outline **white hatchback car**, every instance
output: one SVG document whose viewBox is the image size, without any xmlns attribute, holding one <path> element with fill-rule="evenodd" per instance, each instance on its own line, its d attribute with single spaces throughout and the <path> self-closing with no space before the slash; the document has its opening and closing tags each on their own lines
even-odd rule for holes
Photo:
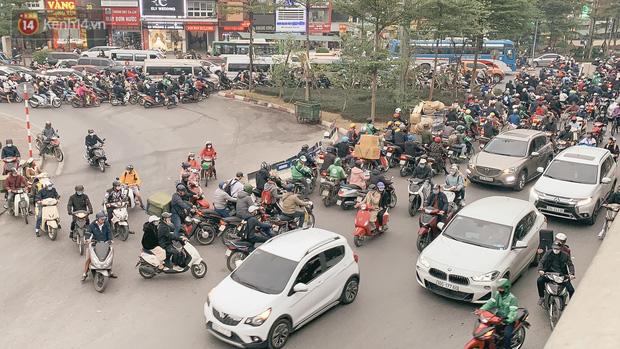
<svg viewBox="0 0 620 349">
<path fill-rule="evenodd" d="M 463 208 L 446 226 L 441 234 L 425 249 L 419 255 L 416 266 L 416 277 L 419 284 L 435 293 L 454 299 L 476 303 L 483 303 L 491 298 L 493 282 L 500 277 L 507 278 L 513 283 L 536 259 L 536 255 L 539 244 L 539 231 L 546 228 L 546 219 L 530 202 L 519 199 L 495 196 L 478 200 Z"/>
<path fill-rule="evenodd" d="M 357 296 L 360 278 L 357 257 L 343 236 L 326 230 L 313 228 L 301 230 L 296 230 L 274 237 L 255 250 L 228 276 L 209 292 L 204 308 L 207 330 L 220 340 L 240 348 L 255 348 L 259 347 L 282 348 L 292 332 L 339 303 L 348 304 L 354 301 Z"/>
</svg>

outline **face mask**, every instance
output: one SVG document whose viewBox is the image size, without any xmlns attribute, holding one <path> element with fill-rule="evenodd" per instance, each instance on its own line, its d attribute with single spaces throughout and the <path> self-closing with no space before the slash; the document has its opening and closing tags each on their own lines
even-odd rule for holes
<svg viewBox="0 0 620 349">
<path fill-rule="evenodd" d="M 419 166 L 420 168 L 424 168 L 426 166 L 424 164 L 420 164 Z"/>
<path fill-rule="evenodd" d="M 79 191 L 81 192 L 77 192 L 77 195 L 83 195 L 83 192 Z"/>
<path fill-rule="evenodd" d="M 190 160 L 194 160 L 194 157 L 190 157 Z"/>
<path fill-rule="evenodd" d="M 433 190 L 433 194 L 437 194 L 440 192 L 437 190 Z"/>
<path fill-rule="evenodd" d="M 11 146 L 12 148 L 13 144 L 7 144 L 6 146 L 10 148 Z"/>
<path fill-rule="evenodd" d="M 560 249 L 553 249 L 553 253 L 555 254 L 559 254 L 560 253 Z"/>
<path fill-rule="evenodd" d="M 507 292 L 505 291 L 507 290 L 499 290 L 497 291 L 501 294 L 499 295 L 505 296 Z"/>
<path fill-rule="evenodd" d="M 450 174 L 453 176 L 457 175 L 456 174 L 456 172 L 454 171 L 450 171 Z"/>
<path fill-rule="evenodd" d="M 46 188 L 49 190 L 53 189 L 53 185 L 52 187 L 51 185 Z"/>
</svg>

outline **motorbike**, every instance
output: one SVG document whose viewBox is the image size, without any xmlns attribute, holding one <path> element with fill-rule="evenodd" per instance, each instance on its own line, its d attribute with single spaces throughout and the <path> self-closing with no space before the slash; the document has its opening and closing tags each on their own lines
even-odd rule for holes
<svg viewBox="0 0 620 349">
<path fill-rule="evenodd" d="M 335 181 L 329 179 L 328 174 L 329 173 L 323 172 L 320 182 L 319 192 L 325 207 L 328 207 L 334 204 L 336 201 L 340 187 L 340 180 Z"/>
<path fill-rule="evenodd" d="M 307 194 L 309 195 L 313 193 L 316 186 L 316 175 L 313 170 L 313 174 L 306 176 L 301 180 L 308 182 L 308 192 Z M 298 194 L 304 194 L 305 188 L 304 184 L 300 181 L 296 181 L 291 184 L 294 184 L 293 193 Z"/>
<path fill-rule="evenodd" d="M 293 229 L 302 228 L 313 228 L 315 225 L 315 217 L 313 213 L 313 203 L 310 201 L 306 201 L 311 204 L 301 207 L 301 209 L 305 214 L 304 220 L 301 227 L 297 226 L 295 219 L 279 215 L 272 221 L 274 234 L 281 234 Z M 269 216 L 266 220 L 269 221 Z"/>
<path fill-rule="evenodd" d="M 346 184 L 339 187 L 336 204 L 341 207 L 342 210 L 347 210 L 353 208 L 357 203 L 361 202 L 368 190 L 362 190 L 360 187 L 352 185 Z"/>
<path fill-rule="evenodd" d="M 166 269 L 160 269 L 159 266 L 161 262 L 151 251 L 141 248 L 141 252 L 139 260 L 136 266 L 140 275 L 147 280 L 158 274 L 179 274 L 190 270 L 193 276 L 198 279 L 203 278 L 207 273 L 207 265 L 200 255 L 197 249 L 191 244 L 187 238 L 183 238 L 180 243 L 175 242 L 173 243 L 174 247 L 178 249 L 184 258 L 184 265 L 182 270 L 176 270 L 172 268 Z"/>
<path fill-rule="evenodd" d="M 167 101 L 164 94 L 160 91 L 156 92 L 157 98 L 154 98 L 147 94 L 140 93 L 141 102 L 139 100 L 139 104 L 143 105 L 145 109 L 146 108 L 162 106 L 166 106 L 167 105 Z"/>
<path fill-rule="evenodd" d="M 389 168 L 392 168 L 398 165 L 400 161 L 400 156 L 402 153 L 401 147 L 389 144 L 388 146 L 387 144 L 387 152 L 385 156 L 388 163 Z"/>
<path fill-rule="evenodd" d="M 110 206 L 114 208 L 113 210 L 112 217 L 110 224 L 111 228 L 115 233 L 115 236 L 118 236 L 122 241 L 126 241 L 130 232 L 128 220 L 128 200 L 125 187 L 120 190 L 124 191 L 121 202 L 110 203 Z"/>
<path fill-rule="evenodd" d="M 186 215 L 185 220 L 183 227 L 185 231 L 188 238 L 194 237 L 197 242 L 202 245 L 208 245 L 212 243 L 216 237 L 216 233 L 215 229 L 211 226 L 203 219 L 203 215 L 202 211 L 197 210 L 193 215 Z"/>
<path fill-rule="evenodd" d="M 476 321 L 472 332 L 473 338 L 465 345 L 465 349 L 498 349 L 503 347 L 504 338 L 503 333 L 502 319 L 491 312 L 479 310 L 475 312 L 479 317 Z M 528 321 L 529 317 L 529 311 L 525 308 L 518 308 L 517 313 L 517 320 L 515 324 L 511 341 L 511 349 L 520 349 L 523 345 L 526 334 L 525 329 L 531 327 Z"/>
<path fill-rule="evenodd" d="M 564 283 L 570 280 L 568 275 L 554 272 L 546 272 L 543 277 L 547 278 L 545 285 L 543 301 L 541 306 L 548 311 L 551 330 L 554 329 L 565 308 L 569 295 Z"/>
<path fill-rule="evenodd" d="M 417 249 L 421 252 L 442 232 L 445 223 L 439 221 L 439 214 L 440 210 L 432 207 L 427 207 L 419 219 L 419 226 L 420 226 L 416 243 Z M 446 224 L 450 221 L 459 208 L 454 203 L 455 193 L 448 191 L 444 192 L 448 199 L 449 205 L 448 211 L 444 213 L 446 216 Z"/>
<path fill-rule="evenodd" d="M 14 191 L 13 203 L 11 207 L 9 207 L 9 214 L 15 216 L 20 216 L 24 218 L 26 224 L 28 224 L 28 220 L 30 205 L 30 200 L 28 194 L 28 188 L 21 188 Z"/>
<path fill-rule="evenodd" d="M 105 164 L 105 152 L 103 149 L 103 144 L 99 143 L 93 146 L 92 153 L 93 154 L 92 158 L 89 158 L 89 153 L 87 148 L 86 153 L 84 156 L 85 161 L 94 167 L 98 167 L 101 171 L 101 172 L 105 172 L 106 165 Z M 105 139 L 102 140 L 105 141 Z"/>
<path fill-rule="evenodd" d="M 58 162 L 62 162 L 64 159 L 64 154 L 60 145 L 59 140 L 58 141 L 59 136 L 53 136 L 49 139 L 49 143 L 44 148 L 43 138 L 42 134 L 38 133 L 36 137 L 35 147 L 39 150 L 43 159 L 45 159 L 45 155 L 47 154 L 55 156 L 55 157 Z"/>
<path fill-rule="evenodd" d="M 240 224 L 244 221 L 241 217 L 234 216 L 222 218 L 220 221 L 219 231 L 222 235 L 222 243 L 225 244 L 230 241 L 241 238 L 242 231 L 238 230 L 241 228 L 245 228 L 245 224 Z M 258 213 L 259 211 L 258 220 L 264 222 L 268 221 L 269 217 L 265 212 L 263 208 L 259 206 Z"/>
<path fill-rule="evenodd" d="M 73 231 L 73 240 L 77 244 L 80 255 L 83 255 L 85 245 L 84 236 L 89 224 L 88 213 L 89 212 L 81 210 L 82 211 L 76 211 L 72 213 L 76 218 L 75 223 L 75 227 Z"/>
<path fill-rule="evenodd" d="M 239 239 L 235 239 L 226 243 L 227 249 L 225 255 L 227 259 L 227 268 L 231 271 L 235 270 L 237 266 L 237 261 L 243 261 L 255 248 L 255 243 Z"/>
<path fill-rule="evenodd" d="M 606 234 L 606 233 L 614 220 L 617 214 L 620 209 L 620 204 L 612 203 L 614 204 L 612 204 L 605 203 L 601 205 L 607 209 L 604 226 L 599 236 L 600 239 L 603 239 Z"/>
<path fill-rule="evenodd" d="M 212 158 L 203 158 L 201 161 L 201 170 L 200 175 L 201 179 L 204 179 L 206 188 L 208 185 L 208 181 L 212 178 L 217 179 L 216 175 L 214 174 L 213 169 L 214 159 Z"/>
<path fill-rule="evenodd" d="M 110 104 L 113 106 L 123 105 L 123 106 L 130 102 L 131 94 L 129 93 L 125 93 L 124 97 L 120 98 L 115 95 L 117 94 L 112 94 L 110 97 Z"/>
<path fill-rule="evenodd" d="M 107 286 L 111 272 L 113 262 L 114 250 L 113 246 L 108 242 L 98 242 L 94 241 L 89 245 L 90 259 L 89 268 L 92 274 L 94 283 L 95 290 L 100 293 L 104 292 Z"/>
<path fill-rule="evenodd" d="M 72 99 L 71 102 L 72 107 L 76 108 L 87 107 L 99 107 L 101 104 L 101 99 L 91 92 L 90 94 L 86 95 L 86 105 L 82 102 L 81 98 L 76 98 L 78 97 Z"/>
<path fill-rule="evenodd" d="M 369 226 L 370 214 L 374 207 L 364 203 L 355 205 L 359 208 L 355 221 L 354 243 L 358 248 L 363 244 L 365 237 L 372 237 L 387 231 L 388 227 L 389 215 L 388 209 L 387 207 L 383 216 L 383 221 L 381 226 L 383 230 L 379 230 L 379 220 L 377 219 L 374 227 Z"/>
<path fill-rule="evenodd" d="M 411 174 L 415 168 L 417 162 L 416 158 L 410 155 L 406 154 L 402 154 L 400 157 L 400 168 L 399 173 L 401 177 L 405 177 L 411 175 Z"/>
<path fill-rule="evenodd" d="M 53 198 L 48 198 L 42 200 L 41 204 L 37 206 L 37 214 L 38 210 L 42 210 L 42 217 L 40 229 L 45 233 L 47 233 L 51 240 L 55 240 L 56 238 L 60 223 L 60 219 L 58 210 L 57 205 L 58 201 Z"/>
<path fill-rule="evenodd" d="M 409 215 L 413 217 L 416 213 L 422 206 L 432 189 L 430 183 L 422 179 L 414 178 L 413 180 L 412 178 L 408 187 L 409 200 L 408 211 Z"/>
<path fill-rule="evenodd" d="M 102 89 L 94 86 L 92 90 L 96 97 L 103 102 L 107 102 L 111 100 L 113 96 L 113 93 L 108 92 L 106 89 Z"/>
<path fill-rule="evenodd" d="M 199 102 L 203 100 L 203 94 L 199 92 L 197 92 L 193 94 L 191 94 L 187 92 L 181 91 L 180 94 L 180 99 L 181 103 L 185 104 L 190 103 L 195 103 Z"/>
<path fill-rule="evenodd" d="M 59 108 L 62 104 L 61 99 L 56 96 L 57 95 L 50 91 L 49 90 L 47 98 L 47 103 L 45 103 L 45 99 L 42 96 L 35 94 L 28 99 L 28 103 L 31 108 L 36 108 L 40 106 L 47 106 L 47 107 L 51 106 L 55 108 Z"/>
<path fill-rule="evenodd" d="M 538 115 L 536 114 L 531 116 L 530 127 L 530 129 L 535 130 L 540 130 L 543 117 L 542 115 Z"/>
<path fill-rule="evenodd" d="M 603 141 L 603 138 L 607 130 L 607 125 L 604 123 L 599 121 L 595 121 L 593 124 L 593 128 L 592 128 L 591 132 L 593 136 L 596 140 L 598 145 L 601 145 Z"/>
</svg>

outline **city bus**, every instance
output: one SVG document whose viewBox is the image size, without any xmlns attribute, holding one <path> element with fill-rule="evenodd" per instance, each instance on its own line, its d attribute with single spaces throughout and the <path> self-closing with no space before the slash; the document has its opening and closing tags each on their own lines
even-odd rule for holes
<svg viewBox="0 0 620 349">
<path fill-rule="evenodd" d="M 478 53 L 478 62 L 489 66 L 493 65 L 505 72 L 516 71 L 516 56 L 513 42 L 509 40 L 485 40 L 481 49 Z M 474 48 L 472 42 L 466 42 L 464 47 L 462 41 L 443 40 L 439 42 L 438 58 L 438 62 L 457 63 L 458 58 L 462 53 L 461 62 L 473 62 L 474 58 Z M 416 64 L 420 66 L 425 70 L 430 70 L 433 64 L 435 53 L 436 41 L 428 40 L 410 40 L 412 57 L 416 59 Z M 400 53 L 400 40 L 393 39 L 388 45 L 388 49 L 394 58 L 398 58 Z M 499 51 L 499 56 L 494 61 L 490 53 L 495 50 Z"/>
<path fill-rule="evenodd" d="M 236 40 L 232 41 L 215 41 L 212 43 L 213 47 L 213 56 L 229 57 L 232 56 L 247 56 L 249 52 L 249 40 Z M 263 39 L 254 39 L 253 42 L 255 56 L 269 56 L 282 53 L 280 51 L 280 46 L 275 42 L 268 42 Z"/>
</svg>

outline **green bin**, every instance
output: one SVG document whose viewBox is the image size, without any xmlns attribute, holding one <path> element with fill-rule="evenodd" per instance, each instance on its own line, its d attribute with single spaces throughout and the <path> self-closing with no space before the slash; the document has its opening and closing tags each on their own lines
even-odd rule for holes
<svg viewBox="0 0 620 349">
<path fill-rule="evenodd" d="M 310 101 L 295 101 L 296 111 L 296 118 L 298 123 L 311 122 L 318 123 L 320 119 L 321 110 L 319 105 L 321 104 Z"/>
</svg>

